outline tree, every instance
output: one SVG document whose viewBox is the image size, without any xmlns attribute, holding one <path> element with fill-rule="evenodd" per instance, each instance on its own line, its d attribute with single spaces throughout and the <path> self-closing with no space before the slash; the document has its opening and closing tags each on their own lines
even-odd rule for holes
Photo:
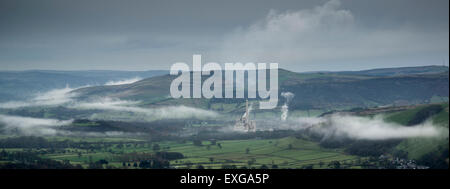
<svg viewBox="0 0 450 189">
<path fill-rule="evenodd" d="M 202 141 L 199 139 L 194 139 L 193 142 L 194 145 L 197 146 L 202 146 Z"/>
<path fill-rule="evenodd" d="M 247 162 L 249 166 L 250 168 L 252 164 L 253 165 L 256 161 L 256 160 L 257 159 L 253 158 Z"/>
<path fill-rule="evenodd" d="M 160 150 L 160 146 L 158 144 L 154 144 L 152 148 L 153 152 L 154 150 L 155 152 Z"/>
<path fill-rule="evenodd" d="M 319 166 L 321 169 L 324 164 L 324 162 L 320 161 L 319 164 Z"/>
<path fill-rule="evenodd" d="M 338 161 L 333 161 L 331 162 L 330 162 L 328 166 L 331 168 L 336 169 L 340 169 L 341 167 L 341 163 Z"/>
<path fill-rule="evenodd" d="M 142 168 L 151 168 L 151 162 L 148 160 L 143 160 L 145 161 L 141 161 L 139 164 L 139 167 Z"/>
<path fill-rule="evenodd" d="M 193 163 L 189 161 L 185 161 L 187 162 L 185 163 L 187 167 L 187 169 L 190 169 L 192 167 Z"/>
<path fill-rule="evenodd" d="M 97 163 L 103 164 L 107 164 L 110 162 L 106 161 L 108 160 L 102 159 L 96 162 L 99 162 Z"/>
</svg>

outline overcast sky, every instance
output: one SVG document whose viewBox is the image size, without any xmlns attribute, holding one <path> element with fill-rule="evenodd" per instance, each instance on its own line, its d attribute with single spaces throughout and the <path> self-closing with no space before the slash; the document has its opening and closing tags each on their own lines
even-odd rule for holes
<svg viewBox="0 0 450 189">
<path fill-rule="evenodd" d="M 449 0 L 330 0 L 226 0 L 173 0 L 147 1 L 51 0 L 0 0 L 0 70 L 18 70 L 41 69 L 64 70 L 140 70 L 169 69 L 174 62 L 185 62 L 191 65 L 193 54 L 202 54 L 204 63 L 212 61 L 220 63 L 231 62 L 278 62 L 280 67 L 296 71 L 343 70 L 356 70 L 373 68 L 428 65 L 448 65 L 449 53 Z"/>
</svg>

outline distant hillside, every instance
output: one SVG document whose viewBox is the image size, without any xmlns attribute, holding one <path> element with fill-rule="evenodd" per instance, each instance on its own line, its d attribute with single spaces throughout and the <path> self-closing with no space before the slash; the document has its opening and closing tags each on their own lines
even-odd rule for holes
<svg viewBox="0 0 450 189">
<path fill-rule="evenodd" d="M 431 68 L 427 67 L 414 68 L 414 74 L 401 75 L 397 76 L 371 76 L 351 73 L 347 74 L 340 72 L 314 73 L 297 73 L 281 69 L 279 71 L 279 92 L 293 92 L 295 96 L 290 105 L 290 109 L 306 110 L 311 109 L 345 109 L 357 107 L 368 107 L 400 104 L 398 105 L 430 103 L 433 98 L 448 100 L 449 92 L 449 88 L 448 71 L 429 74 Z M 241 108 L 237 103 L 242 103 L 243 99 L 173 99 L 170 97 L 169 88 L 171 82 L 176 76 L 165 75 L 142 80 L 131 84 L 116 86 L 103 86 L 83 88 L 76 91 L 82 94 L 82 98 L 89 98 L 95 96 L 108 96 L 142 101 L 144 106 L 157 106 L 175 104 L 184 104 L 184 105 L 229 112 L 236 108 Z M 408 73 L 398 68 L 393 68 L 399 72 Z M 284 99 L 281 96 L 279 103 L 284 103 Z M 412 70 L 412 68 L 405 68 L 405 70 Z M 423 68 L 423 72 L 417 71 Z M 365 73 L 372 71 L 362 71 Z"/>
<path fill-rule="evenodd" d="M 109 81 L 116 81 L 135 77 L 146 78 L 167 74 L 168 71 L 157 70 L 153 71 L 78 71 L 61 71 L 39 70 L 33 70 L 31 71 L 0 71 L 0 101 L 15 100 L 19 100 L 37 92 L 43 92 L 57 88 L 64 88 L 67 84 L 71 87 L 78 87 L 88 85 L 102 85 Z"/>
<path fill-rule="evenodd" d="M 420 67 L 409 67 L 391 68 L 387 68 L 375 69 L 359 71 L 352 71 L 340 72 L 338 73 L 347 74 L 363 75 L 374 76 L 399 76 L 403 75 L 420 74 L 433 74 L 437 73 L 448 72 L 449 71 L 449 67 L 445 66 L 422 66 Z"/>
</svg>

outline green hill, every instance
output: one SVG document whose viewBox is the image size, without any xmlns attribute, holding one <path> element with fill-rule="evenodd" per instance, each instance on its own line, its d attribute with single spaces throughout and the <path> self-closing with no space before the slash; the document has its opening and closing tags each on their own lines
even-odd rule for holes
<svg viewBox="0 0 450 189">
<path fill-rule="evenodd" d="M 448 76 L 448 69 L 441 69 L 442 72 L 431 72 L 429 67 L 419 67 L 410 72 L 405 71 L 400 73 L 415 73 L 413 74 L 388 74 L 400 72 L 400 68 L 395 68 L 395 72 L 386 68 L 382 75 L 363 75 L 371 71 L 351 72 L 352 73 L 337 72 L 297 73 L 282 69 L 279 70 L 279 92 L 293 92 L 295 96 L 290 105 L 290 110 L 321 110 L 348 109 L 356 107 L 369 107 L 389 105 L 422 104 L 441 99 L 448 99 L 449 93 L 448 87 L 449 83 Z M 228 112 L 232 112 L 240 108 L 244 100 L 242 99 L 174 99 L 170 97 L 169 88 L 171 82 L 176 76 L 165 75 L 146 79 L 131 84 L 116 86 L 103 86 L 91 87 L 80 89 L 74 92 L 82 93 L 81 98 L 90 98 L 96 96 L 104 96 L 117 97 L 123 99 L 137 100 L 142 101 L 142 106 L 155 106 L 178 105 L 180 104 L 219 111 Z M 280 97 L 279 104 L 283 104 L 285 99 Z M 424 72 L 418 72 L 421 68 Z M 404 68 L 410 70 L 413 68 Z"/>
<path fill-rule="evenodd" d="M 435 162 L 440 162 L 445 165 L 443 161 L 437 161 L 434 159 L 440 159 L 441 156 L 446 156 L 448 159 L 449 137 L 448 129 L 449 127 L 449 103 L 442 103 L 444 104 L 430 105 L 425 105 L 417 107 L 417 108 L 395 113 L 388 116 L 387 119 L 404 125 L 408 125 L 411 120 L 415 120 L 419 117 L 423 117 L 423 114 L 429 115 L 426 120 L 430 120 L 436 125 L 447 129 L 446 132 L 443 132 L 441 137 L 431 138 L 412 138 L 403 140 L 395 149 L 397 152 L 406 153 L 409 159 L 415 159 L 424 162 L 429 162 L 426 164 L 431 164 L 437 166 L 438 168 L 439 164 Z M 432 110 L 437 109 L 434 107 L 441 107 L 439 112 Z"/>
</svg>

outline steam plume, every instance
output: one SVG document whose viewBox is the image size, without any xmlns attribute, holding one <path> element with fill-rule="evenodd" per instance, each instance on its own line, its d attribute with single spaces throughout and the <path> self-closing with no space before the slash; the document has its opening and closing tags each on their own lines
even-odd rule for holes
<svg viewBox="0 0 450 189">
<path fill-rule="evenodd" d="M 286 99 L 285 103 L 281 108 L 281 112 L 282 112 L 281 116 L 281 120 L 283 121 L 287 121 L 286 120 L 288 116 L 288 105 L 293 98 L 294 96 L 294 94 L 290 92 L 282 92 L 281 95 L 283 97 Z"/>
</svg>

